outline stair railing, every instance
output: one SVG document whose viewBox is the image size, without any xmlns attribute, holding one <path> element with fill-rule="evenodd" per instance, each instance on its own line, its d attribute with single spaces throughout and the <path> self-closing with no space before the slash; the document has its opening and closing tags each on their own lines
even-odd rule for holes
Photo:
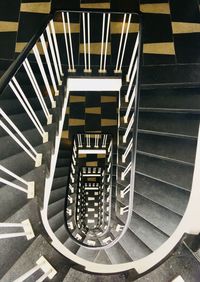
<svg viewBox="0 0 200 282">
<path fill-rule="evenodd" d="M 36 261 L 36 266 L 31 269 L 17 279 L 13 281 L 16 282 L 22 282 L 26 280 L 30 277 L 35 273 L 41 270 L 44 272 L 36 281 L 37 282 L 41 282 L 48 278 L 51 280 L 57 273 L 57 272 L 53 267 L 48 261 L 47 259 L 42 256 Z"/>
<path fill-rule="evenodd" d="M 29 199 L 34 198 L 35 192 L 35 185 L 34 181 L 27 181 L 22 178 L 6 168 L 4 166 L 0 165 L 0 171 L 4 172 L 1 174 L 5 175 L 5 174 L 9 176 L 7 177 L 11 177 L 15 180 L 19 181 L 22 184 L 16 184 L 6 179 L 5 180 L 5 176 L 2 177 L 1 175 L 0 179 L 0 183 L 2 183 L 16 189 L 21 191 L 27 194 L 27 198 Z M 21 186 L 25 186 L 27 188 L 25 188 Z"/>
<path fill-rule="evenodd" d="M 1 108 L 0 111 L 0 115 L 5 119 L 6 123 L 1 120 L 0 121 L 0 127 L 2 127 L 7 133 L 30 157 L 34 160 L 36 168 L 37 167 L 39 167 L 42 163 L 42 154 L 36 152 L 36 151 L 34 148 L 26 138 L 21 132 L 18 128 L 11 120 L 7 115 Z M 8 123 L 9 125 L 9 127 L 5 124 Z M 16 135 L 16 134 L 19 136 L 18 138 Z"/>
<path fill-rule="evenodd" d="M 29 220 L 25 220 L 20 223 L 8 223 L 6 222 L 0 223 L 0 231 L 4 229 L 2 228 L 5 228 L 7 232 L 8 229 L 12 231 L 12 228 L 22 228 L 23 230 L 23 232 L 14 232 L 4 233 L 0 234 L 0 239 L 6 239 L 20 237 L 24 237 L 24 236 L 28 239 L 26 240 L 30 240 L 35 237 L 32 227 L 32 226 Z"/>
</svg>

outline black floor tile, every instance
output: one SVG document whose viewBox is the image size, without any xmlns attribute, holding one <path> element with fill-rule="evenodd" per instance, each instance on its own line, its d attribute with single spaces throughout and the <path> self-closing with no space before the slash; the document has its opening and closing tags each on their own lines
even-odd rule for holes
<svg viewBox="0 0 200 282">
<path fill-rule="evenodd" d="M 144 65 L 148 65 L 165 64 L 175 64 L 176 62 L 176 57 L 173 55 L 168 55 L 152 54 L 143 54 Z"/>
<path fill-rule="evenodd" d="M 119 12 L 127 11 L 138 12 L 139 10 L 139 0 L 132 1 L 128 0 L 122 0 L 124 1 L 118 0 L 111 0 L 111 10 L 114 11 L 121 11 Z"/>
<path fill-rule="evenodd" d="M 0 20 L 3 21 L 16 21 L 17 23 L 19 16 L 20 2 L 22 1 L 18 0 L 14 0 L 16 1 L 10 0 L 3 1 L 1 0 L 0 3 Z"/>
<path fill-rule="evenodd" d="M 80 0 L 67 1 L 65 0 L 52 0 L 52 10 L 75 10 L 80 9 Z"/>
<path fill-rule="evenodd" d="M 13 59 L 14 57 L 15 48 L 15 44 L 17 33 L 15 32 L 4 32 L 0 33 L 0 57 L 6 59 Z"/>
<path fill-rule="evenodd" d="M 148 43 L 165 42 L 172 42 L 173 40 L 172 35 L 172 31 L 170 15 L 154 14 L 144 14 L 143 17 L 144 22 L 143 31 L 143 39 L 144 43 Z"/>
<path fill-rule="evenodd" d="M 178 63 L 200 63 L 200 33 L 191 33 L 189 34 L 184 34 L 174 35 L 175 48 L 176 52 L 177 60 Z"/>
<path fill-rule="evenodd" d="M 36 32 L 41 26 L 44 22 L 46 17 L 48 17 L 48 15 L 47 14 L 33 13 L 28 13 L 24 12 L 20 14 L 19 30 L 18 33 L 17 42 L 28 42 Z"/>
<path fill-rule="evenodd" d="M 185 0 L 172 0 L 168 2 L 170 2 L 170 6 L 171 12 L 172 21 L 183 22 L 195 22 L 199 23 L 200 21 L 200 15 L 199 8 L 197 0 L 189 0 L 191 1 Z"/>
</svg>

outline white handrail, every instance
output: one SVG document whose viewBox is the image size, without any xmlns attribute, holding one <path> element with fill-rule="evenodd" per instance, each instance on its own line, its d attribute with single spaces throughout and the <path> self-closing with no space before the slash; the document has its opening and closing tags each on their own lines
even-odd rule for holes
<svg viewBox="0 0 200 282">
<path fill-rule="evenodd" d="M 56 97 L 59 93 L 59 89 L 58 91 L 56 83 L 54 76 L 53 70 L 51 64 L 50 58 L 48 52 L 46 44 L 43 33 L 40 37 L 40 39 L 44 53 L 45 58 L 47 63 L 47 65 L 49 72 L 52 83 L 54 89 L 55 95 Z"/>
<path fill-rule="evenodd" d="M 128 212 L 129 210 L 129 206 L 124 206 L 126 207 L 121 207 L 120 210 L 120 215 L 124 215 L 123 214 Z"/>
<path fill-rule="evenodd" d="M 87 13 L 87 18 L 88 32 L 88 71 L 91 71 L 91 67 L 90 52 L 90 13 Z"/>
<path fill-rule="evenodd" d="M 104 134 L 103 138 L 102 147 L 103 148 L 107 147 L 106 146 L 107 140 L 107 134 Z"/>
<path fill-rule="evenodd" d="M 49 24 L 46 28 L 46 32 L 49 45 L 50 49 L 53 62 L 54 68 L 55 68 L 55 72 L 58 84 L 58 85 L 62 85 L 62 82 L 59 71 L 59 67 L 56 59 L 56 54 L 54 49 L 54 45 L 51 37 L 51 34 Z"/>
<path fill-rule="evenodd" d="M 11 120 L 5 113 L 2 109 L 0 109 L 0 113 L 6 121 L 12 128 L 20 137 L 24 142 L 27 145 L 25 146 L 15 135 L 3 122 L 4 121 L 0 121 L 0 125 L 13 139 L 35 162 L 35 166 L 40 166 L 42 161 L 42 154 L 38 154 L 34 148 L 20 131 Z M 28 147 L 29 149 L 26 148 Z"/>
<path fill-rule="evenodd" d="M 40 70 L 44 83 L 47 90 L 47 92 L 51 102 L 52 108 L 55 108 L 56 106 L 56 102 L 53 98 L 53 96 L 51 90 L 46 74 L 41 58 L 36 44 L 35 45 L 33 48 L 33 52 L 35 56 L 36 60 Z"/>
<path fill-rule="evenodd" d="M 67 57 L 69 69 L 67 70 L 70 72 L 72 70 L 71 65 L 69 53 L 69 49 L 68 44 L 67 35 L 65 21 L 65 15 L 63 11 L 62 13 L 62 18 L 63 24 L 64 34 L 65 42 Z"/>
<path fill-rule="evenodd" d="M 121 71 L 123 61 L 125 52 L 126 45 L 128 36 L 129 29 L 130 25 L 131 17 L 133 15 L 129 14 L 128 22 L 126 32 L 124 44 L 122 53 L 120 65 L 119 70 Z"/>
<path fill-rule="evenodd" d="M 132 126 L 134 122 L 134 117 L 135 115 L 134 112 L 130 120 L 124 135 L 123 136 L 123 143 L 126 143 L 127 138 L 131 130 Z"/>
<path fill-rule="evenodd" d="M 104 37 L 105 23 L 105 13 L 103 13 L 103 17 L 102 28 L 102 33 L 101 48 L 101 52 L 100 61 L 100 65 L 99 72 L 102 72 L 103 71 L 102 66 L 103 62 L 103 58 L 104 44 Z"/>
<path fill-rule="evenodd" d="M 130 184 L 129 184 L 120 192 L 121 198 L 125 198 L 124 197 L 130 190 Z"/>
<path fill-rule="evenodd" d="M 51 33 L 52 31 L 54 45 L 56 53 L 57 61 L 61 77 L 62 76 L 64 76 L 62 69 L 61 61 L 59 52 L 57 40 L 56 35 L 54 24 L 54 22 L 52 19 L 50 22 Z"/>
<path fill-rule="evenodd" d="M 129 82 L 131 73 L 135 59 L 137 50 L 138 50 L 139 42 L 140 33 L 138 31 L 138 33 L 134 47 L 132 55 L 130 64 L 126 78 L 126 81 Z"/>
<path fill-rule="evenodd" d="M 131 80 L 130 80 L 127 92 L 125 96 L 125 102 L 128 102 L 129 101 L 129 97 L 133 84 L 135 76 L 136 76 L 138 64 L 138 57 L 135 62 L 133 71 L 131 76 Z"/>
<path fill-rule="evenodd" d="M 29 102 L 19 84 L 15 78 L 14 76 L 12 79 L 13 80 L 9 82 L 9 85 L 12 90 L 19 101 L 29 117 L 35 126 L 41 136 L 42 136 L 43 140 L 44 143 L 48 141 L 48 133 L 44 131 L 44 130 L 39 120 Z"/>
<path fill-rule="evenodd" d="M 106 66 L 107 54 L 108 40 L 109 33 L 110 23 L 110 13 L 108 14 L 107 25 L 106 38 L 105 51 L 104 58 L 104 62 L 103 71 L 106 72 Z"/>
<path fill-rule="evenodd" d="M 50 279 L 51 279 L 55 276 L 57 272 L 47 260 L 42 256 L 37 260 L 36 265 L 37 266 L 35 266 L 24 274 L 17 279 L 13 281 L 16 282 L 22 282 L 24 281 L 36 272 L 41 269 L 44 273 L 40 278 L 39 277 L 39 281 L 43 281 L 44 279 L 48 277 Z M 43 276 L 43 280 L 40 280 L 41 277 L 42 278 Z M 45 273 L 45 277 L 44 275 Z M 49 275 L 46 275 L 47 274 Z"/>
<path fill-rule="evenodd" d="M 120 58 L 122 43 L 124 34 L 124 30 L 126 19 L 126 15 L 128 14 L 124 14 L 123 22 L 122 27 L 120 41 L 118 51 L 117 61 L 116 63 L 115 72 L 116 72 L 120 71 L 118 69 L 119 60 Z"/>
<path fill-rule="evenodd" d="M 38 84 L 36 79 L 29 62 L 27 58 L 26 58 L 24 62 L 23 61 L 23 65 L 28 76 L 36 94 L 40 103 L 44 113 L 47 119 L 47 124 L 51 124 L 52 122 L 52 115 L 50 115 L 49 111 L 46 105 L 45 101 Z"/>
<path fill-rule="evenodd" d="M 84 71 L 86 72 L 88 70 L 87 63 L 87 58 L 86 43 L 86 34 L 85 19 L 85 13 L 82 13 L 82 17 L 83 31 L 83 37 L 84 51 L 84 61 L 85 67 Z"/>
<path fill-rule="evenodd" d="M 125 163 L 127 157 L 131 150 L 133 146 L 133 139 L 132 137 L 123 155 L 122 156 L 122 162 Z"/>
<path fill-rule="evenodd" d="M 125 116 L 124 117 L 124 123 L 127 123 L 128 122 L 128 118 L 131 110 L 133 106 L 133 103 L 135 99 L 136 93 L 136 85 L 135 85 L 132 93 L 131 98 L 128 105 Z"/>
<path fill-rule="evenodd" d="M 90 135 L 88 133 L 86 136 L 86 146 L 87 148 L 91 147 L 90 140 Z"/>
<path fill-rule="evenodd" d="M 24 236 L 28 239 L 26 240 L 30 240 L 35 237 L 30 221 L 28 219 L 26 220 L 25 220 L 20 223 L 8 223 L 6 222 L 0 223 L 0 228 L 11 228 L 11 231 L 13 227 L 14 228 L 18 227 L 23 229 L 25 231 L 23 232 L 16 232 L 6 233 L 0 234 L 0 239 L 4 239 L 20 237 Z"/>
<path fill-rule="evenodd" d="M 123 172 L 121 174 L 121 180 L 124 180 L 126 176 L 129 172 L 130 171 L 132 166 L 132 162 L 130 162 Z"/>
<path fill-rule="evenodd" d="M 24 190 L 21 186 L 17 185 L 18 187 L 17 189 L 22 191 L 26 193 L 27 193 L 27 198 L 34 198 L 35 184 L 33 181 L 27 181 L 22 178 L 9 170 L 1 165 L 0 166 L 0 170 L 14 178 L 27 186 L 27 190 L 24 191 Z M 16 188 L 15 186 L 14 188 Z M 10 183 L 9 184 L 10 186 Z"/>
<path fill-rule="evenodd" d="M 69 12 L 67 12 L 67 18 L 68 30 L 69 38 L 70 48 L 71 56 L 72 66 L 72 70 L 75 71 L 74 61 L 73 50 L 72 42 L 71 33 L 70 23 Z"/>
</svg>

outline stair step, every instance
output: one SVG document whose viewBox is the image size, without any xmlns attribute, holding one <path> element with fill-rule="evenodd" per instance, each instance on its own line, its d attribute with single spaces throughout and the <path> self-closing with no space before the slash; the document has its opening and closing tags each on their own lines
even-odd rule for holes
<svg viewBox="0 0 200 282">
<path fill-rule="evenodd" d="M 63 211 L 64 214 L 64 210 L 65 198 L 63 198 L 49 205 L 48 206 L 48 218 L 51 218 L 62 211 Z"/>
<path fill-rule="evenodd" d="M 66 167 L 56 167 L 55 174 L 54 173 L 54 178 L 59 178 L 64 176 L 68 176 L 69 174 L 69 167 L 65 166 Z"/>
<path fill-rule="evenodd" d="M 99 250 L 95 250 L 87 249 L 84 247 L 80 247 L 76 254 L 77 255 L 82 258 L 85 259 L 89 260 L 87 261 L 91 261 L 93 262 L 96 258 L 99 252 Z"/>
<path fill-rule="evenodd" d="M 198 133 L 199 125 L 199 120 L 200 116 L 199 114 L 175 113 L 162 113 L 140 112 L 139 115 L 139 129 L 159 132 L 163 132 L 176 134 L 188 136 L 197 137 Z"/>
<path fill-rule="evenodd" d="M 36 265 L 36 261 L 40 258 L 41 255 L 45 257 L 50 264 L 57 270 L 59 276 L 60 271 L 61 271 L 62 274 L 63 269 L 66 271 L 64 276 L 65 276 L 69 269 L 68 262 L 69 261 L 65 258 L 50 245 L 42 235 L 37 236 L 27 250 L 23 253 L 21 255 L 18 260 L 14 263 L 7 273 L 2 277 L 2 281 L 8 282 L 13 281 L 18 278 L 31 269 Z M 42 274 L 43 274 L 42 270 L 31 276 L 31 281 L 37 281 Z M 57 281 L 63 281 L 61 280 L 63 279 L 59 280 Z"/>
<path fill-rule="evenodd" d="M 55 231 L 54 232 L 56 236 L 59 240 L 60 242 L 64 244 L 68 238 L 69 236 L 66 229 L 65 224 L 62 225 Z"/>
<path fill-rule="evenodd" d="M 110 248 L 105 250 L 106 253 L 112 263 L 112 264 L 116 264 L 123 263 L 131 262 L 132 260 L 130 256 L 128 254 L 119 243 L 116 243 L 115 245 Z"/>
<path fill-rule="evenodd" d="M 52 217 L 48 219 L 49 223 L 49 226 L 50 224 L 52 230 L 55 231 L 60 227 L 63 225 L 64 221 L 64 210 L 61 210 L 61 211 Z"/>
<path fill-rule="evenodd" d="M 123 237 L 120 239 L 119 243 L 132 259 L 134 261 L 142 258 L 150 254 L 151 252 L 151 251 L 134 233 L 129 230 L 127 230 Z M 130 246 L 135 246 L 132 248 L 130 248 Z"/>
<path fill-rule="evenodd" d="M 0 279 L 5 273 L 5 276 L 7 276 L 6 272 L 8 271 L 9 274 L 9 270 L 12 266 L 20 257 L 23 253 L 30 245 L 33 241 L 33 239 L 29 241 L 24 237 L 17 237 L 19 238 L 6 239 L 0 240 L 0 254 L 3 259 L 0 260 Z M 29 200 L 26 204 L 17 210 L 11 217 L 6 220 L 6 222 L 17 222 L 21 223 L 24 220 L 29 219 L 33 228 L 35 235 L 37 235 L 40 231 L 41 226 L 39 225 L 41 224 L 36 200 Z M 13 279 L 9 280 L 7 280 L 3 278 L 1 281 L 13 281 Z M 18 231 L 18 232 L 22 232 L 22 231 L 21 227 Z M 13 232 L 17 232 L 17 230 L 15 231 L 13 227 L 12 230 Z M 14 277 L 17 278 L 17 276 Z"/>
<path fill-rule="evenodd" d="M 182 161 L 190 163 L 194 163 L 195 159 L 196 149 L 196 141 L 194 140 L 185 139 L 176 137 L 172 137 L 155 135 L 151 134 L 139 133 L 138 136 L 137 150 L 165 157 Z"/>
<path fill-rule="evenodd" d="M 192 181 L 193 175 L 193 167 L 185 164 L 179 163 L 174 162 L 169 160 L 163 160 L 143 155 L 137 153 L 136 170 L 138 172 L 146 175 L 168 183 L 174 185 L 181 187 L 186 190 L 190 190 L 191 188 Z"/>
<path fill-rule="evenodd" d="M 136 173 L 135 187 L 135 191 L 139 194 L 161 205 L 178 214 L 183 216 L 184 213 L 188 203 L 189 197 L 190 196 L 189 192 L 178 188 L 147 177 Z"/>
<path fill-rule="evenodd" d="M 175 229 L 178 225 L 181 219 L 181 216 L 180 216 L 160 205 L 148 199 L 143 197 L 139 194 L 135 193 L 133 205 L 133 211 L 142 217 L 150 223 L 169 236 L 175 231 Z"/>
<path fill-rule="evenodd" d="M 101 264 L 111 264 L 111 262 L 108 256 L 105 251 L 106 250 L 100 250 L 94 261 L 95 262 Z"/>
<path fill-rule="evenodd" d="M 144 90 L 144 89 L 141 90 L 140 99 L 140 107 L 149 108 L 149 107 L 158 108 L 184 109 L 189 110 L 200 110 L 200 101 L 199 88 L 194 87 L 196 88 L 176 88 L 156 89 L 148 89 Z"/>
<path fill-rule="evenodd" d="M 52 189 L 52 191 L 62 187 L 67 187 L 68 181 L 68 175 L 66 176 L 62 176 L 58 177 L 53 180 Z"/>
<path fill-rule="evenodd" d="M 52 190 L 50 196 L 49 204 L 53 203 L 61 199 L 65 199 L 66 195 L 66 187 L 62 187 L 55 190 Z"/>
</svg>

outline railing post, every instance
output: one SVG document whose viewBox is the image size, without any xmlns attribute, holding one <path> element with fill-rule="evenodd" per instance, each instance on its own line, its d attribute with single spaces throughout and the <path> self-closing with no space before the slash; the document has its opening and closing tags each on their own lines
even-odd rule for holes
<svg viewBox="0 0 200 282">
<path fill-rule="evenodd" d="M 62 85 L 62 81 L 60 75 L 58 66 L 56 58 L 56 56 L 53 43 L 51 36 L 50 28 L 49 25 L 46 28 L 46 32 L 49 45 L 50 49 L 53 62 L 55 70 L 55 72 L 57 79 L 58 85 Z"/>
<path fill-rule="evenodd" d="M 23 65 L 28 76 L 35 92 L 37 96 L 42 108 L 45 115 L 47 119 L 47 124 L 51 124 L 52 122 L 52 115 L 50 115 L 49 111 L 46 105 L 45 101 L 38 84 L 29 62 L 27 58 L 26 58 L 24 62 L 23 61 Z"/>
<path fill-rule="evenodd" d="M 0 178 L 0 182 L 4 181 L 2 182 L 9 185 L 10 185 L 14 188 L 15 188 L 22 191 L 23 192 L 27 193 L 27 199 L 34 198 L 35 192 L 35 182 L 31 181 L 26 181 L 22 178 L 17 175 L 1 165 L 0 166 L 0 170 L 14 178 L 27 186 L 27 189 L 25 189 L 22 187 L 18 185 L 13 183 L 13 182 L 5 180 L 6 179 Z M 4 182 L 6 181 L 6 183 Z"/>
<path fill-rule="evenodd" d="M 52 31 L 54 45 L 56 53 L 57 61 L 61 77 L 62 76 L 64 76 L 62 69 L 61 61 L 59 52 L 57 40 L 55 31 L 54 22 L 52 19 L 50 22 L 51 33 Z M 59 84 L 59 85 L 61 84 L 61 80 Z"/>
<path fill-rule="evenodd" d="M 47 260 L 42 256 L 36 261 L 36 266 L 31 269 L 24 274 L 20 277 L 17 279 L 13 281 L 16 282 L 22 282 L 29 278 L 32 275 L 39 270 L 41 270 L 45 273 L 35 282 L 40 282 L 44 281 L 44 279 L 48 277 L 50 279 L 51 279 L 55 276 L 57 272 Z"/>
<path fill-rule="evenodd" d="M 11 238 L 22 237 L 24 236 L 28 239 L 26 240 L 30 240 L 35 237 L 30 221 L 28 220 L 29 219 L 25 220 L 20 223 L 11 223 L 3 222 L 5 223 L 0 223 L 0 229 L 3 228 L 11 229 L 14 228 L 19 227 L 17 228 L 22 228 L 24 232 L 16 232 L 6 233 L 0 234 L 0 239 L 6 239 Z"/>
<path fill-rule="evenodd" d="M 2 116 L 11 127 L 19 136 L 22 140 L 22 141 L 7 127 L 4 122 L 0 120 L 0 125 L 11 137 L 31 158 L 35 161 L 35 166 L 38 167 L 42 164 L 42 154 L 37 153 L 35 149 L 33 147 L 21 132 L 15 125 L 11 120 L 5 113 L 1 108 L 0 111 L 0 115 L 2 115 Z M 22 142 L 23 140 L 24 144 Z"/>
<path fill-rule="evenodd" d="M 51 64 L 50 58 L 48 52 L 46 44 L 43 33 L 40 37 L 40 39 L 44 53 L 48 68 L 52 84 L 54 89 L 55 95 L 56 96 L 60 95 L 59 94 L 59 90 L 57 88 L 56 82 L 54 76 L 53 70 Z"/>
<path fill-rule="evenodd" d="M 22 106 L 33 123 L 41 136 L 42 136 L 43 140 L 44 143 L 48 141 L 48 132 L 45 132 L 41 123 L 39 120 L 30 104 L 23 91 L 16 79 L 17 78 L 13 77 L 11 82 L 10 80 L 9 84 L 10 88 L 11 88 L 15 95 L 18 99 Z"/>
<path fill-rule="evenodd" d="M 46 74 L 41 58 L 36 44 L 35 45 L 33 48 L 33 51 L 39 68 L 44 82 L 45 86 L 47 90 L 47 92 L 51 102 L 52 108 L 55 108 L 56 106 L 56 102 L 53 98 L 53 96 L 51 90 Z"/>
</svg>

